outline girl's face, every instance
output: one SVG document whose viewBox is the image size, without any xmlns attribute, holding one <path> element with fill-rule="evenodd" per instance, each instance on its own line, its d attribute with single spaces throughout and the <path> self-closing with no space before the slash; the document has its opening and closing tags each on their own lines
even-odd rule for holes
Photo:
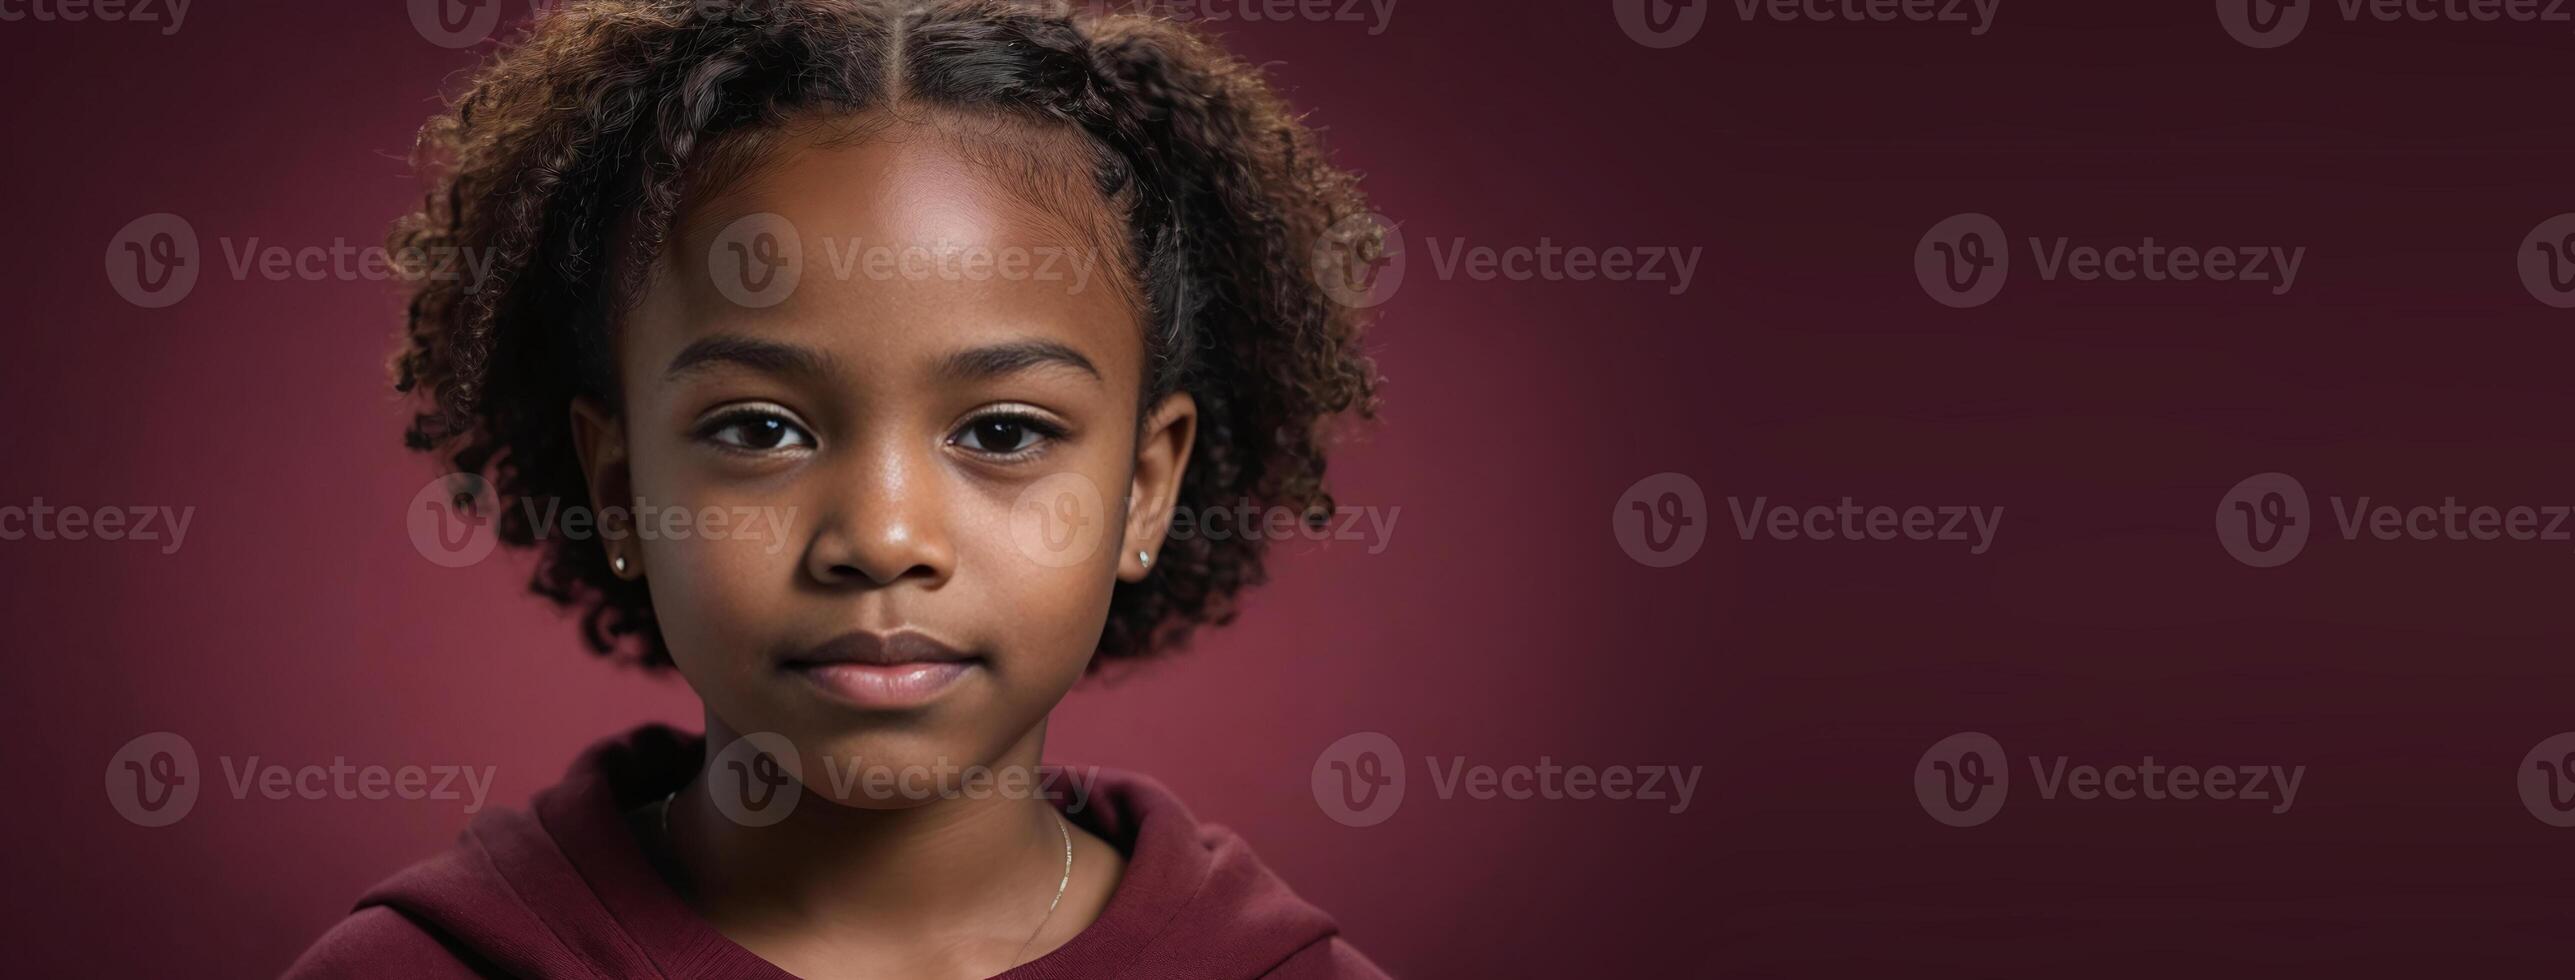
<svg viewBox="0 0 2575 980">
<path fill-rule="evenodd" d="M 575 432 L 605 524 L 631 506 L 630 535 L 602 542 L 648 583 L 659 624 L 676 663 L 718 724 L 736 734 L 779 733 L 797 748 L 805 786 L 857 805 L 906 805 L 859 780 L 910 780 L 905 794 L 963 766 L 1034 762 L 1045 716 L 1082 675 L 1103 630 L 1115 581 L 1146 576 L 1186 463 L 1196 410 L 1186 394 L 1138 410 L 1145 356 L 1139 316 L 1107 240 L 1097 194 L 1040 193 L 933 129 L 897 124 L 850 146 L 797 141 L 681 222 L 617 341 L 623 406 L 575 405 Z M 1056 167 L 1085 156 L 1038 156 Z"/>
</svg>

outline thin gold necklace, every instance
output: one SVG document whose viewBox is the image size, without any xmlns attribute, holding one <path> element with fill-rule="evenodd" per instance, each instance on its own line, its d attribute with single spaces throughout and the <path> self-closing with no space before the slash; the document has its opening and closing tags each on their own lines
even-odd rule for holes
<svg viewBox="0 0 2575 980">
<path fill-rule="evenodd" d="M 1068 888 L 1073 861 L 1073 850 L 1067 823 L 1061 813 L 1050 808 L 1049 813 L 1054 816 L 1064 847 L 1064 865 L 1057 889 L 1047 911 L 1029 937 L 1015 953 L 1010 966 L 1014 967 L 1022 963 L 1027 949 L 1043 931 L 1057 910 Z M 672 838 L 670 823 L 670 813 L 679 789 L 675 789 L 660 802 L 659 824 L 664 847 L 671 850 Z"/>
</svg>

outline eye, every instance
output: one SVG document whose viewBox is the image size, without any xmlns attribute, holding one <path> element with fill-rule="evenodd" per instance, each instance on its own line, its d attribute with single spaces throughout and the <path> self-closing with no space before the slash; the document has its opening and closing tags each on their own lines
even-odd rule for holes
<svg viewBox="0 0 2575 980">
<path fill-rule="evenodd" d="M 1033 456 L 1045 443 L 1062 435 L 1062 430 L 1050 422 L 1029 414 L 1014 412 L 995 412 L 968 421 L 951 439 L 951 443 L 981 455 L 1006 459 L 1018 459 Z"/>
<path fill-rule="evenodd" d="M 775 408 L 753 406 L 728 410 L 705 421 L 698 429 L 698 438 L 713 442 L 728 449 L 752 453 L 768 453 L 813 448 L 813 437 L 789 416 Z"/>
</svg>

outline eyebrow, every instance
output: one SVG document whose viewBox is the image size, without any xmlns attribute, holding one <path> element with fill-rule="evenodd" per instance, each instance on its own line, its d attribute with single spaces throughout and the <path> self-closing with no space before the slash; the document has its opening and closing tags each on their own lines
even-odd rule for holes
<svg viewBox="0 0 2575 980">
<path fill-rule="evenodd" d="M 674 378 L 724 365 L 734 365 L 765 373 L 821 378 L 831 375 L 834 366 L 830 355 L 802 347 L 745 337 L 720 335 L 695 341 L 676 354 L 665 371 L 665 378 Z M 1032 340 L 987 345 L 956 351 L 943 358 L 936 369 L 941 376 L 960 381 L 985 380 L 1049 366 L 1075 369 L 1097 380 L 1103 376 L 1091 360 L 1067 345 L 1052 341 Z"/>
<path fill-rule="evenodd" d="M 1102 377 L 1095 365 L 1081 353 L 1063 344 L 1051 341 L 1031 340 L 990 345 L 957 351 L 944 358 L 938 368 L 939 373 L 953 380 L 983 380 L 1048 366 L 1064 367 L 1082 371 L 1098 381 Z"/>
<path fill-rule="evenodd" d="M 694 341 L 675 355 L 665 372 L 665 378 L 673 378 L 723 365 L 735 365 L 765 373 L 822 377 L 831 374 L 832 365 L 830 356 L 806 348 L 738 336 L 716 336 Z"/>
</svg>

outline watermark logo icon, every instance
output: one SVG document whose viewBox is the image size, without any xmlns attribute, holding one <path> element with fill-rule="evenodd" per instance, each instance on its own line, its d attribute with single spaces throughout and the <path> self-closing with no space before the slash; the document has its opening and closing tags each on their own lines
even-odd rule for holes
<svg viewBox="0 0 2575 980">
<path fill-rule="evenodd" d="M 2535 818 L 2552 827 L 2575 827 L 2575 732 L 2565 732 L 2543 739 L 2526 754 L 2517 772 L 2517 783 L 2523 804 Z"/>
<path fill-rule="evenodd" d="M 2008 763 L 2002 748 L 1994 737 L 1978 732 L 1959 732 L 1940 740 L 1922 755 L 1914 770 L 1913 781 L 1919 803 L 1932 818 L 1951 827 L 1973 827 L 1993 820 L 2008 798 Z"/>
<path fill-rule="evenodd" d="M 448 49 L 463 49 L 488 38 L 498 24 L 501 11 L 500 0 L 410 0 L 409 11 L 412 23 L 419 35 L 431 43 Z"/>
<path fill-rule="evenodd" d="M 1101 492 L 1093 481 L 1078 473 L 1062 472 L 1037 480 L 1019 493 L 1011 512 L 1011 536 L 1022 554 L 1043 567 L 1065 569 L 1097 556 L 1110 530 Z"/>
<path fill-rule="evenodd" d="M 2255 568 L 2270 568 L 2290 562 L 2302 551 L 2313 528 L 2309 500 L 2300 482 L 2284 473 L 2272 472 L 2254 475 L 2240 482 L 2221 498 L 2215 516 L 2216 533 L 2224 550 L 2241 562 Z"/>
<path fill-rule="evenodd" d="M 2526 235 L 2517 254 L 2517 263 L 2522 281 L 2532 296 L 2542 303 L 2555 308 L 2575 308 L 2575 213 L 2565 213 L 2543 220 Z"/>
<path fill-rule="evenodd" d="M 200 273 L 200 249 L 198 237 L 190 223 L 177 215 L 165 212 L 146 215 L 129 222 L 109 242 L 103 260 L 109 283 L 121 298 L 142 309 L 164 308 L 180 302 L 192 291 Z"/>
<path fill-rule="evenodd" d="M 745 827 L 765 827 L 783 821 L 793 811 L 803 792 L 800 758 L 795 745 L 783 734 L 762 731 L 737 738 L 716 755 L 708 768 L 710 801 L 730 820 Z"/>
<path fill-rule="evenodd" d="M 1392 220 L 1377 212 L 1364 212 L 1335 221 L 1317 238 L 1311 256 L 1315 280 L 1329 297 L 1343 306 L 1362 309 L 1377 306 L 1391 299 L 1404 280 L 1407 260 L 1400 230 Z"/>
<path fill-rule="evenodd" d="M 1701 31 L 1709 14 L 1710 0 L 1614 0 L 1614 12 L 1619 25 L 1631 40 L 1648 48 L 1667 49 L 1687 43 Z"/>
<path fill-rule="evenodd" d="M 711 280 L 722 296 L 745 308 L 762 309 L 782 303 L 792 295 L 800 281 L 803 268 L 803 242 L 795 227 L 779 214 L 761 211 L 732 220 L 711 242 L 706 259 Z"/>
<path fill-rule="evenodd" d="M 1706 504 L 1700 486 L 1687 474 L 1664 472 L 1647 477 L 1630 486 L 1615 503 L 1611 517 L 1614 536 L 1628 556 L 1647 567 L 1664 568 L 1678 565 L 1692 558 L 1703 544 L 1707 529 Z"/>
<path fill-rule="evenodd" d="M 133 738 L 111 757 L 105 769 L 105 787 L 110 803 L 123 818 L 138 826 L 150 828 L 168 826 L 185 817 L 194 807 L 202 788 L 198 758 L 190 741 L 174 733 L 161 730 Z"/>
<path fill-rule="evenodd" d="M 2239 43 L 2255 49 L 2268 49 L 2283 46 L 2296 39 L 2305 29 L 2311 13 L 2309 0 L 2216 0 L 2217 16 L 2227 32 Z"/>
<path fill-rule="evenodd" d="M 457 568 L 475 565 L 491 554 L 499 542 L 495 522 L 500 511 L 497 495 L 488 480 L 475 473 L 453 473 L 434 478 L 412 497 L 404 513 L 407 532 L 418 553 L 440 567 Z"/>
<path fill-rule="evenodd" d="M 1391 737 L 1379 732 L 1359 732 L 1338 739 L 1319 753 L 1311 772 L 1310 787 L 1317 806 L 1334 821 L 1350 827 L 1374 826 L 1392 817 L 1405 796 L 1405 776 L 1401 752 Z"/>
<path fill-rule="evenodd" d="M 2009 244 L 1998 222 L 1983 213 L 1969 212 L 1953 215 L 1933 225 L 1918 242 L 1913 259 L 1920 287 L 1935 301 L 1954 308 L 1973 308 L 1991 301 L 2001 290 L 2009 274 Z"/>
</svg>

